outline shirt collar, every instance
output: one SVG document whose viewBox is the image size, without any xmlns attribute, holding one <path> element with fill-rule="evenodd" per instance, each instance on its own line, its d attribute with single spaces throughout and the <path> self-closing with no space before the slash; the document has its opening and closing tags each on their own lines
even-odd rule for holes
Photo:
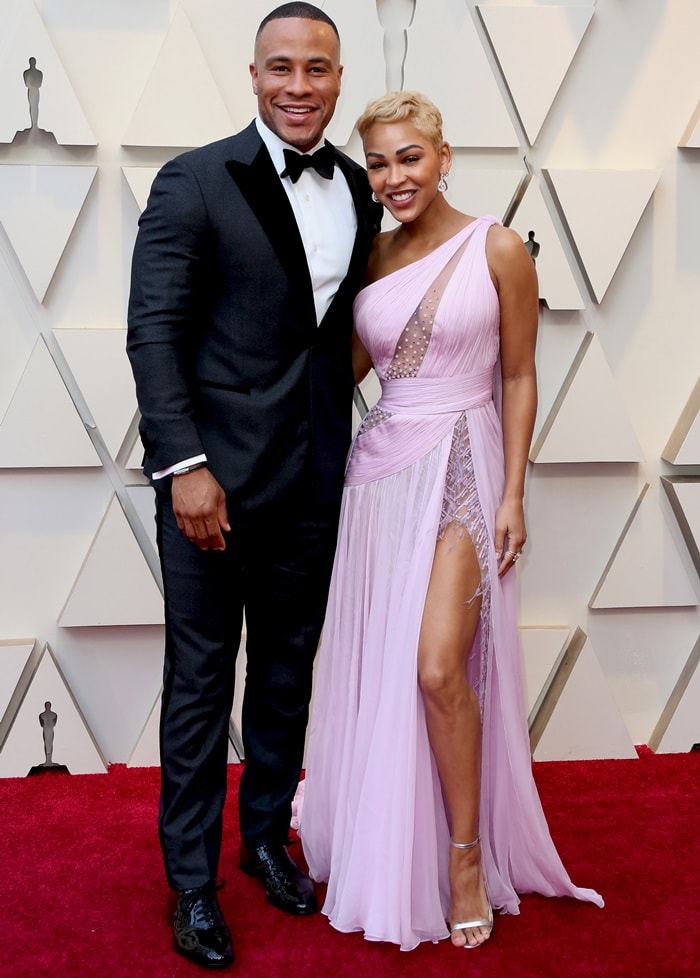
<svg viewBox="0 0 700 978">
<path fill-rule="evenodd" d="M 274 165 L 278 175 L 282 173 L 286 167 L 286 163 L 284 157 L 284 148 L 289 149 L 296 152 L 300 152 L 298 148 L 281 140 L 258 116 L 255 121 L 257 130 L 267 149 Z M 325 144 L 325 139 L 322 137 L 318 143 L 306 152 L 312 153 Z"/>
</svg>

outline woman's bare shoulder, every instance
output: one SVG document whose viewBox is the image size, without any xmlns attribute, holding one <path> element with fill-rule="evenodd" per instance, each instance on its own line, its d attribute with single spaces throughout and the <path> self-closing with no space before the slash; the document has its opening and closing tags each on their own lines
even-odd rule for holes
<svg viewBox="0 0 700 978">
<path fill-rule="evenodd" d="M 486 241 L 487 254 L 495 259 L 507 260 L 516 257 L 522 252 L 529 257 L 523 241 L 517 233 L 511 228 L 495 223 L 489 228 Z"/>
</svg>

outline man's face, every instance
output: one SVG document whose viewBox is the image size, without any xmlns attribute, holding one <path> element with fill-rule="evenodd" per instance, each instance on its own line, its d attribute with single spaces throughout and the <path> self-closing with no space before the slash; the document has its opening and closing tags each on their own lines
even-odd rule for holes
<svg viewBox="0 0 700 978">
<path fill-rule="evenodd" d="M 341 86 L 342 67 L 339 63 L 339 45 L 337 35 L 327 23 L 304 19 L 287 18 L 270 21 L 257 39 L 254 62 L 250 67 L 254 92 L 257 96 L 260 118 L 279 138 L 303 152 L 312 148 L 320 139 L 333 114 Z"/>
</svg>

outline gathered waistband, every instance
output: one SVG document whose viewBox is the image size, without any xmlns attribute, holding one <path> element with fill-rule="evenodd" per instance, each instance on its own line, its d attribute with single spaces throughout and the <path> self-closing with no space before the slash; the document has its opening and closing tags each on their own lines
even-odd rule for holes
<svg viewBox="0 0 700 978">
<path fill-rule="evenodd" d="M 377 406 L 391 413 L 401 414 L 424 415 L 454 413 L 484 405 L 492 399 L 493 391 L 493 368 L 471 374 L 448 377 L 422 378 L 402 378 L 381 380 L 382 393 Z"/>
</svg>

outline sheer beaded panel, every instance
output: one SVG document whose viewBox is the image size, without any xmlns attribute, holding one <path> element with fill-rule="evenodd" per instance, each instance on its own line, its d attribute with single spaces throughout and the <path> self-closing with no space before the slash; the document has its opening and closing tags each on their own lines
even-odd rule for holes
<svg viewBox="0 0 700 978">
<path fill-rule="evenodd" d="M 410 321 L 404 329 L 395 349 L 394 356 L 385 375 L 389 379 L 415 377 L 418 373 L 428 349 L 431 337 L 435 314 L 441 295 L 434 285 L 420 302 Z"/>
<path fill-rule="evenodd" d="M 399 339 L 391 362 L 385 375 L 389 379 L 416 377 L 422 365 L 431 340 L 435 318 L 440 303 L 448 283 L 467 246 L 469 239 L 460 245 L 441 271 L 420 302 L 403 331 Z"/>
<path fill-rule="evenodd" d="M 459 418 L 454 430 L 448 463 L 438 537 L 442 538 L 448 529 L 471 536 L 481 571 L 481 582 L 476 592 L 465 599 L 469 605 L 481 595 L 480 623 L 471 655 L 478 656 L 478 661 L 470 664 L 472 675 L 476 677 L 475 687 L 478 691 L 479 701 L 482 708 L 485 690 L 490 614 L 490 578 L 488 564 L 488 550 L 490 543 L 486 525 L 478 494 L 473 465 L 467 417 L 466 413 Z"/>
<path fill-rule="evenodd" d="M 418 305 L 404 329 L 398 341 L 391 361 L 386 371 L 385 379 L 413 378 L 417 376 L 422 365 L 430 343 L 436 314 L 446 287 L 469 241 L 467 238 L 460 246 L 436 278 Z M 358 437 L 389 419 L 393 414 L 375 405 L 364 418 L 357 433 Z"/>
<path fill-rule="evenodd" d="M 391 412 L 385 410 L 376 405 L 365 415 L 357 433 L 358 437 L 387 420 L 392 416 Z"/>
</svg>

